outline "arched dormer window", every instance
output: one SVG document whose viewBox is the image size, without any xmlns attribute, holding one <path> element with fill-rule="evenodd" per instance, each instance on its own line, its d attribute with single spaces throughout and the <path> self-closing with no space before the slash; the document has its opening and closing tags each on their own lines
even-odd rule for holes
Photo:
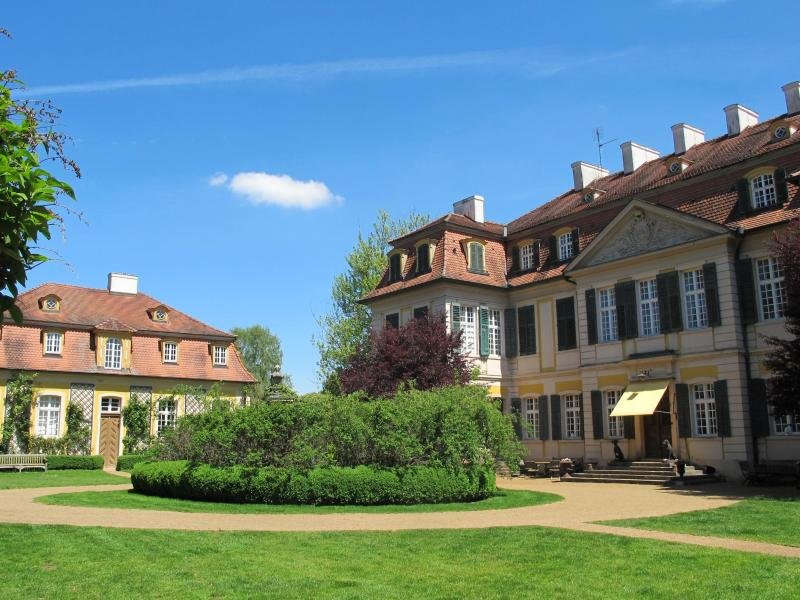
<svg viewBox="0 0 800 600">
<path fill-rule="evenodd" d="M 150 317 L 152 321 L 157 322 L 168 322 L 169 318 L 169 311 L 165 306 L 161 305 L 149 310 Z"/>
<path fill-rule="evenodd" d="M 417 274 L 421 274 L 430 272 L 434 253 L 436 246 L 431 240 L 422 240 L 416 244 L 415 251 L 416 251 L 415 262 L 415 270 Z"/>
<path fill-rule="evenodd" d="M 402 280 L 402 269 L 403 265 L 402 256 L 400 253 L 396 253 L 389 256 L 389 281 L 390 283 Z"/>
<path fill-rule="evenodd" d="M 54 294 L 50 294 L 40 299 L 39 302 L 40 309 L 45 312 L 59 312 L 61 307 L 61 298 Z"/>
<path fill-rule="evenodd" d="M 788 200 L 788 191 L 786 181 L 785 169 L 768 166 L 759 168 L 749 172 L 738 182 L 739 204 L 740 212 L 744 213 L 768 209 L 782 205 Z"/>
<path fill-rule="evenodd" d="M 487 273 L 485 259 L 485 246 L 483 242 L 475 240 L 466 241 L 466 247 L 467 267 L 470 272 L 483 274 Z"/>
</svg>

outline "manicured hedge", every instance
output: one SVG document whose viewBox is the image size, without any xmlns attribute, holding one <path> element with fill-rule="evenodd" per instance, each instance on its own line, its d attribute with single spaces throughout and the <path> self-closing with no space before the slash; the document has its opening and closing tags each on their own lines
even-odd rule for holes
<svg viewBox="0 0 800 600">
<path fill-rule="evenodd" d="M 186 461 L 141 462 L 132 470 L 132 484 L 137 492 L 152 495 L 199 500 L 242 503 L 356 505 L 438 503 L 447 502 L 470 501 L 486 498 L 495 491 L 495 478 L 491 468 L 477 468 L 454 471 L 440 467 L 419 466 L 396 468 L 376 468 L 367 466 L 347 467 L 324 467 L 303 471 L 279 467 L 214 467 L 206 464 L 192 465 Z"/>
<path fill-rule="evenodd" d="M 130 472 L 136 464 L 146 461 L 153 460 L 152 454 L 125 454 L 118 457 L 116 469 L 118 471 L 123 471 Z"/>
<path fill-rule="evenodd" d="M 80 456 L 58 455 L 47 455 L 47 466 L 48 470 L 98 470 L 103 468 L 104 464 L 104 459 L 101 455 Z"/>
</svg>

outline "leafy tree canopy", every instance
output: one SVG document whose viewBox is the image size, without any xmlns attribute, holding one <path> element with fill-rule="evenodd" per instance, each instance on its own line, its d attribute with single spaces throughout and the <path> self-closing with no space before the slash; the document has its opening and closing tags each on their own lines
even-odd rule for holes
<svg viewBox="0 0 800 600">
<path fill-rule="evenodd" d="M 271 385 L 271 374 L 281 368 L 283 355 L 279 338 L 266 327 L 261 325 L 252 325 L 254 326 L 233 328 L 232 333 L 237 336 L 236 347 L 245 365 L 258 381 L 251 391 L 251 395 L 257 399 L 264 397 L 268 392 L 275 393 L 280 391 L 288 393 L 291 389 L 291 379 L 284 375 L 282 382 L 279 384 L 280 390 Z"/>
</svg>

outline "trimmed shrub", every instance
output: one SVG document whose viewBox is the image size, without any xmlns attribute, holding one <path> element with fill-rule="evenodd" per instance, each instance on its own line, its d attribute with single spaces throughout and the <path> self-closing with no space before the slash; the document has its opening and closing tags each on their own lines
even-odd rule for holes
<svg viewBox="0 0 800 600">
<path fill-rule="evenodd" d="M 124 454 L 119 456 L 117 460 L 116 470 L 130 472 L 135 465 L 141 462 L 154 460 L 152 454 Z"/>
<path fill-rule="evenodd" d="M 367 505 L 388 504 L 409 504 L 472 501 L 485 498 L 495 491 L 494 472 L 489 468 L 477 468 L 454 471 L 440 467 L 417 466 L 396 468 L 354 467 L 319 467 L 306 472 L 277 467 L 215 467 L 203 464 L 194 466 L 186 461 L 166 461 L 162 462 L 141 462 L 131 471 L 134 490 L 144 494 L 187 499 L 224 502 L 283 504 Z"/>
<path fill-rule="evenodd" d="M 104 457 L 99 455 L 81 456 L 55 455 L 47 455 L 47 466 L 48 470 L 98 470 L 103 468 L 104 464 Z"/>
</svg>

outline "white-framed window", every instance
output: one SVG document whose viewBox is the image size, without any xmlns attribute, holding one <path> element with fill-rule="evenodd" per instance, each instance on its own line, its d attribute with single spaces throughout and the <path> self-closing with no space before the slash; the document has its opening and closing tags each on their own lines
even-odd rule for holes
<svg viewBox="0 0 800 600">
<path fill-rule="evenodd" d="M 655 279 L 643 280 L 638 282 L 640 315 L 641 336 L 652 336 L 660 333 L 660 316 L 657 289 L 657 283 Z"/>
<path fill-rule="evenodd" d="M 775 205 L 777 202 L 777 195 L 773 173 L 766 173 L 755 177 L 751 181 L 751 195 L 753 207 L 757 209 Z"/>
<path fill-rule="evenodd" d="M 461 306 L 461 312 L 462 350 L 466 355 L 471 356 L 475 355 L 477 351 L 476 326 L 476 315 L 477 311 L 476 307 L 468 306 Z"/>
<path fill-rule="evenodd" d="M 560 260 L 566 260 L 573 257 L 573 232 L 569 231 L 558 236 L 558 251 Z"/>
<path fill-rule="evenodd" d="M 800 435 L 800 414 L 796 415 L 787 415 L 779 417 L 774 417 L 775 435 Z"/>
<path fill-rule="evenodd" d="M 605 402 L 607 419 L 607 426 L 608 438 L 614 439 L 624 437 L 624 419 L 621 417 L 614 417 L 610 416 L 621 395 L 620 390 L 608 390 L 603 392 Z"/>
<path fill-rule="evenodd" d="M 36 435 L 40 437 L 58 437 L 60 432 L 61 414 L 61 404 L 62 400 L 60 396 L 52 395 L 43 395 L 38 397 L 37 406 Z"/>
<path fill-rule="evenodd" d="M 101 413 L 120 413 L 121 409 L 121 402 L 120 398 L 116 397 L 101 397 Z"/>
<path fill-rule="evenodd" d="M 157 410 L 156 432 L 158 436 L 165 430 L 174 427 L 177 416 L 177 402 L 173 399 L 162 399 L 158 401 Z"/>
<path fill-rule="evenodd" d="M 227 346 L 213 346 L 213 364 L 218 366 L 222 366 L 227 365 Z"/>
<path fill-rule="evenodd" d="M 706 301 L 703 272 L 702 268 L 683 272 L 683 286 L 686 320 L 686 327 L 689 329 L 696 329 L 708 327 L 708 315 Z"/>
<path fill-rule="evenodd" d="M 497 356 L 501 356 L 501 329 L 500 310 L 488 309 L 488 323 L 489 345 L 489 350 L 491 355 Z"/>
<path fill-rule="evenodd" d="M 580 416 L 581 410 L 581 398 L 580 394 L 566 394 L 563 396 L 564 408 L 565 439 L 581 439 L 581 420 Z"/>
<path fill-rule="evenodd" d="M 45 332 L 45 354 L 61 354 L 63 335 L 59 332 Z"/>
<path fill-rule="evenodd" d="M 537 440 L 541 438 L 540 420 L 539 411 L 539 405 L 540 399 L 532 398 L 526 398 L 524 401 L 524 418 L 525 426 L 523 429 L 523 437 L 526 439 L 532 439 Z"/>
<path fill-rule="evenodd" d="M 613 287 L 598 290 L 599 292 L 600 342 L 606 342 L 618 340 L 617 315 L 615 300 L 615 291 Z"/>
<path fill-rule="evenodd" d="M 163 343 L 163 362 L 168 363 L 177 363 L 178 359 L 178 346 L 177 342 L 168 341 Z"/>
<path fill-rule="evenodd" d="M 694 414 L 695 436 L 716 436 L 718 432 L 717 416 L 714 387 L 713 383 L 692 384 L 692 393 Z"/>
<path fill-rule="evenodd" d="M 122 345 L 121 339 L 117 338 L 108 338 L 106 342 L 105 353 L 105 368 L 112 369 L 121 369 Z"/>
<path fill-rule="evenodd" d="M 758 280 L 761 315 L 763 320 L 777 319 L 783 317 L 786 297 L 783 267 L 776 258 L 769 257 L 756 260 L 756 268 Z"/>
<path fill-rule="evenodd" d="M 535 264 L 535 256 L 534 252 L 535 248 L 535 245 L 531 243 L 532 244 L 527 244 L 520 247 L 520 266 L 521 270 L 528 270 L 533 268 Z"/>
</svg>

